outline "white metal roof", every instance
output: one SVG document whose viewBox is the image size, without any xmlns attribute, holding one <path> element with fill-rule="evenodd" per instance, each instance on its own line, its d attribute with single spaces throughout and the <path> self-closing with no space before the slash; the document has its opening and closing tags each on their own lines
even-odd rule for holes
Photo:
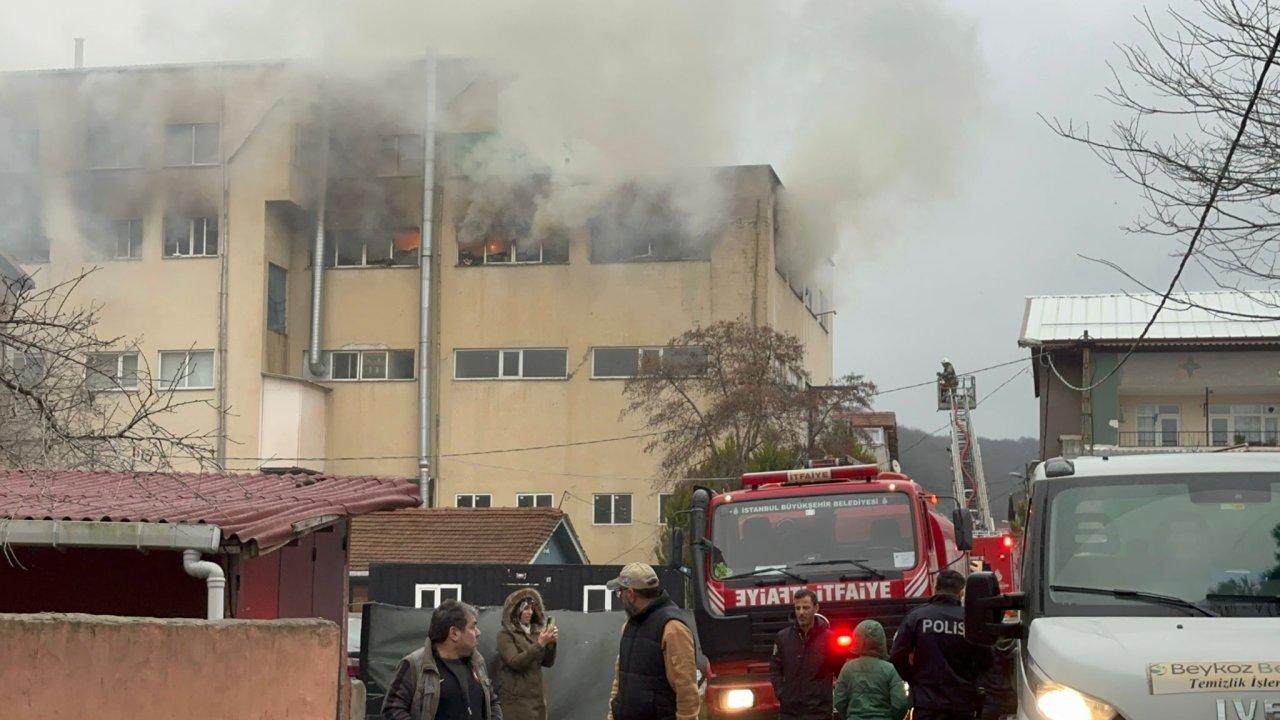
<svg viewBox="0 0 1280 720">
<path fill-rule="evenodd" d="M 1217 473 L 1251 473 L 1280 474 L 1280 452 L 1229 452 L 1220 452 L 1150 454 L 1119 457 L 1114 456 L 1108 457 L 1083 456 L 1072 459 L 1075 471 L 1071 477 L 1100 477 L 1118 475 L 1139 475 L 1164 474 L 1171 475 Z M 1036 468 L 1034 477 L 1038 480 L 1044 479 L 1044 463 Z"/>
<path fill-rule="evenodd" d="M 1086 331 L 1093 340 L 1132 340 L 1137 338 L 1160 302 L 1158 293 L 1128 294 L 1037 296 L 1027 298 L 1019 345 L 1080 340 Z M 1175 293 L 1162 311 L 1147 337 L 1153 340 L 1257 340 L 1280 339 L 1280 291 L 1240 292 L 1207 292 Z M 1260 320 L 1237 316 L 1232 313 L 1273 318 Z"/>
</svg>

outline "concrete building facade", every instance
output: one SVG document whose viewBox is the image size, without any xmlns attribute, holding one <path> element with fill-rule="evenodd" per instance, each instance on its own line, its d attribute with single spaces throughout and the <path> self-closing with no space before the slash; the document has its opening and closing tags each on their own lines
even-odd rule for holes
<svg viewBox="0 0 1280 720">
<path fill-rule="evenodd" d="M 805 341 L 813 383 L 829 383 L 832 375 L 830 287 L 803 288 L 788 271 L 777 228 L 780 181 L 768 166 L 705 170 L 724 189 L 726 218 L 699 252 L 654 247 L 601 250 L 590 226 L 572 228 L 556 243 L 533 248 L 499 236 L 468 247 L 458 242 L 476 179 L 465 175 L 467 147 L 496 131 L 495 85 L 460 62 L 441 62 L 437 76 L 436 171 L 424 194 L 423 163 L 427 81 L 421 62 L 389 69 L 377 79 L 325 79 L 296 64 L 170 66 L 15 73 L 0 77 L 0 107 L 12 138 L 0 180 L 5 206 L 23 209 L 0 227 L 0 242 L 40 284 L 70 278 L 92 267 L 77 296 L 102 304 L 100 335 L 136 339 L 113 356 L 94 359 L 128 393 L 146 375 L 191 403 L 166 420 L 177 430 L 217 434 L 216 459 L 225 470 L 297 469 L 343 475 L 418 476 L 421 272 L 431 270 L 430 457 L 434 502 L 439 505 L 560 507 L 569 514 L 593 562 L 619 562 L 650 557 L 659 531 L 662 500 L 654 457 L 643 453 L 642 427 L 623 417 L 622 381 L 634 362 L 688 329 L 720 320 L 746 319 L 794 334 Z M 319 327 L 324 372 L 310 372 L 313 250 L 321 195 L 327 205 Z M 431 262 L 423 268 L 421 229 L 425 193 L 433 198 Z"/>
</svg>

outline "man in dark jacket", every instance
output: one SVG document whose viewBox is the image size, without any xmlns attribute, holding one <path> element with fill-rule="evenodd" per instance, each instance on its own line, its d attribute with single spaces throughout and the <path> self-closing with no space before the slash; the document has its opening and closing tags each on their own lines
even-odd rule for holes
<svg viewBox="0 0 1280 720">
<path fill-rule="evenodd" d="M 793 598 L 794 622 L 777 634 L 770 662 L 771 680 L 774 692 L 779 702 L 779 720 L 829 720 L 832 716 L 833 679 L 844 657 L 837 657 L 832 648 L 833 637 L 828 621 L 819 615 L 816 593 L 806 588 L 796 592 Z"/>
<path fill-rule="evenodd" d="M 943 570 L 937 576 L 934 594 L 929 603 L 913 610 L 904 618 L 893 641 L 891 660 L 909 686 L 914 720 L 974 720 L 978 703 L 977 680 L 991 664 L 990 649 L 967 642 L 964 635 L 964 612 L 960 601 L 966 582 L 965 577 L 953 570 Z"/>
<path fill-rule="evenodd" d="M 619 576 L 605 585 L 611 591 L 617 593 L 629 618 L 623 629 L 615 675 L 610 697 L 608 720 L 698 720 L 701 703 L 698 685 L 696 651 L 692 630 L 679 615 L 679 609 L 661 588 L 656 571 L 645 563 L 631 563 L 623 568 Z"/>
<path fill-rule="evenodd" d="M 493 691 L 482 656 L 476 649 L 480 630 L 476 627 L 477 615 L 475 608 L 455 600 L 445 600 L 432 614 L 425 646 L 402 659 L 384 698 L 381 717 L 385 720 L 503 720 L 500 704 Z"/>
</svg>

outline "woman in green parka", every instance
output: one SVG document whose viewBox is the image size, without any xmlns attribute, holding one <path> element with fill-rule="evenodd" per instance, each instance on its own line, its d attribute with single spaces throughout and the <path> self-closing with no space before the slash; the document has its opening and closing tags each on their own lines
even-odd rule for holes
<svg viewBox="0 0 1280 720">
<path fill-rule="evenodd" d="M 902 679 L 888 659 L 886 636 L 883 626 L 875 620 L 864 620 L 855 629 L 854 648 L 855 658 L 846 662 L 839 674 L 834 690 L 834 709 L 837 717 L 843 720 L 903 720 L 909 707 Z"/>
<path fill-rule="evenodd" d="M 502 625 L 496 640 L 498 653 L 495 683 L 503 711 L 504 720 L 546 720 L 547 714 L 542 668 L 553 666 L 556 655 L 557 628 L 547 623 L 540 594 L 534 588 L 523 588 L 512 593 L 505 602 Z"/>
</svg>

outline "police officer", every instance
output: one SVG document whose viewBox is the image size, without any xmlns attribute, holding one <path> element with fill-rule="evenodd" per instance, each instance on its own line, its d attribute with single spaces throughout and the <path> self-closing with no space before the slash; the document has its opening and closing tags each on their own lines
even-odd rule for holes
<svg viewBox="0 0 1280 720">
<path fill-rule="evenodd" d="M 928 604 L 913 610 L 905 617 L 894 639 L 890 659 L 909 686 L 914 720 L 973 720 L 977 711 L 978 698 L 977 681 L 991 663 L 990 649 L 967 642 L 964 635 L 964 614 L 961 602 L 966 580 L 962 574 L 952 570 L 942 570 L 936 578 L 934 595 Z"/>
</svg>

